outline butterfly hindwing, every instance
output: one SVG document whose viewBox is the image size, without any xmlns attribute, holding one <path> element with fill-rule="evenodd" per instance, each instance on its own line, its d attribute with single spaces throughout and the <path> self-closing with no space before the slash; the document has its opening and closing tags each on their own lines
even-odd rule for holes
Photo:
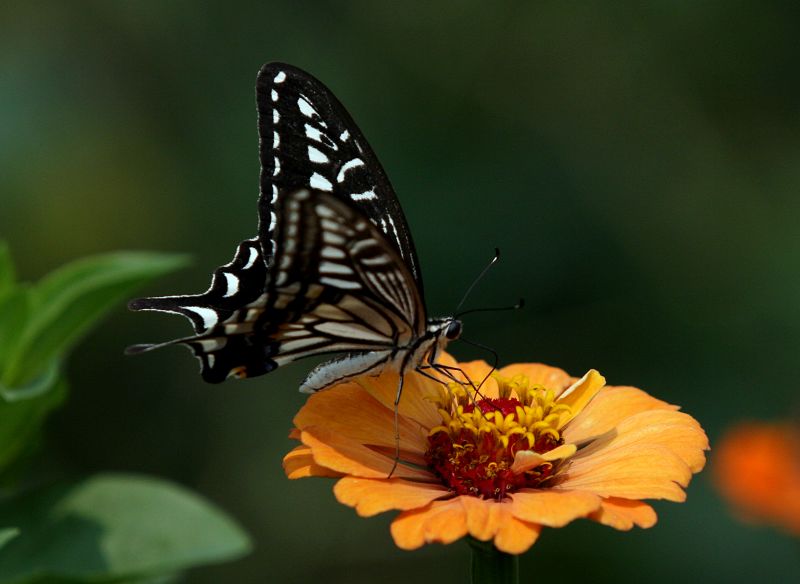
<svg viewBox="0 0 800 584">
<path fill-rule="evenodd" d="M 267 269 L 258 239 L 250 239 L 240 243 L 231 262 L 220 267 L 213 274 L 211 284 L 206 292 L 200 294 L 142 298 L 129 303 L 130 309 L 181 314 L 190 320 L 196 333 L 200 334 L 209 330 L 219 323 L 231 317 L 234 312 L 263 295 L 267 277 Z"/>
<path fill-rule="evenodd" d="M 303 315 L 312 314 L 322 305 L 350 311 L 355 321 L 363 321 L 379 330 L 381 335 L 388 337 L 422 334 L 425 324 L 425 309 L 410 272 L 380 231 L 372 225 L 358 209 L 324 192 L 300 189 L 280 199 L 278 210 L 280 217 L 277 233 L 279 244 L 270 289 L 272 293 L 283 294 L 285 290 L 298 290 L 291 299 L 286 299 L 287 306 L 294 306 Z M 307 301 L 297 300 L 305 294 Z M 326 314 L 322 320 L 332 318 Z"/>
<path fill-rule="evenodd" d="M 225 312 L 205 306 L 221 317 L 213 324 L 207 316 L 196 336 L 175 341 L 189 346 L 201 362 L 203 379 L 214 384 L 230 377 L 252 377 L 266 373 L 283 364 L 308 356 L 332 353 L 377 353 L 369 360 L 373 365 L 391 357 L 394 347 L 408 343 L 424 331 L 425 310 L 410 272 L 380 231 L 357 209 L 324 192 L 301 189 L 287 194 L 277 202 L 276 254 L 265 291 L 238 309 Z M 130 304 L 133 309 L 166 310 L 182 314 L 192 319 L 198 296 L 141 299 Z"/>
<path fill-rule="evenodd" d="M 281 194 L 303 188 L 326 192 L 357 207 L 384 235 L 408 267 L 422 295 L 422 280 L 411 234 L 398 200 L 379 162 L 360 130 L 336 97 L 320 82 L 309 74 L 292 66 L 280 63 L 269 63 L 260 70 L 257 81 L 261 165 L 260 236 L 267 256 L 274 254 L 275 206 Z"/>
</svg>

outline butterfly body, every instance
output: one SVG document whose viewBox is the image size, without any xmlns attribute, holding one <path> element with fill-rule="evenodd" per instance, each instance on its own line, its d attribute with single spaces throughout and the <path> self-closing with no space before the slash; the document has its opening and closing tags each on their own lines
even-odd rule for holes
<svg viewBox="0 0 800 584">
<path fill-rule="evenodd" d="M 410 232 L 394 191 L 361 132 L 338 101 L 322 83 L 298 68 L 273 62 L 262 67 L 257 80 L 261 169 L 258 237 L 241 242 L 231 262 L 215 270 L 210 288 L 203 294 L 146 298 L 130 302 L 131 309 L 178 313 L 191 320 L 196 334 L 162 344 L 132 346 L 129 352 L 139 352 L 175 343 L 187 345 L 201 361 L 203 378 L 210 382 L 263 375 L 282 365 L 304 357 L 331 354 L 341 355 L 313 369 L 301 386 L 301 391 L 313 392 L 354 377 L 390 369 L 403 374 L 410 370 L 433 365 L 446 344 L 460 335 L 461 323 L 454 318 L 428 319 L 423 296 L 422 279 Z"/>
</svg>

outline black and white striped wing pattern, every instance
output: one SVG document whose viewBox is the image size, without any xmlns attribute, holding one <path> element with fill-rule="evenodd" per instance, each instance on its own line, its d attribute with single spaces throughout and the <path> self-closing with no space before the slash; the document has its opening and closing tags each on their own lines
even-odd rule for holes
<svg viewBox="0 0 800 584">
<path fill-rule="evenodd" d="M 202 363 L 202 376 L 208 382 L 219 382 L 229 377 L 251 377 L 264 374 L 287 362 L 304 356 L 337 352 L 377 352 L 369 360 L 377 363 L 425 332 L 426 318 L 419 265 L 408 226 L 395 194 L 381 166 L 363 136 L 342 105 L 324 85 L 309 74 L 289 65 L 274 63 L 263 66 L 257 78 L 261 172 L 259 204 L 259 237 L 240 243 L 233 260 L 215 271 L 208 291 L 194 295 L 143 298 L 130 303 L 131 309 L 178 313 L 190 319 L 197 335 L 160 344 L 132 346 L 128 352 L 138 352 L 175 343 L 188 344 Z"/>
<path fill-rule="evenodd" d="M 215 383 L 230 377 L 252 377 L 266 373 L 281 365 L 303 357 L 331 353 L 370 353 L 369 367 L 376 367 L 391 359 L 397 347 L 408 344 L 425 331 L 425 309 L 410 272 L 380 231 L 357 209 L 326 193 L 303 189 L 281 196 L 276 204 L 277 226 L 274 234 L 276 245 L 272 275 L 266 290 L 258 297 L 237 309 L 224 313 L 203 304 L 211 295 L 223 292 L 221 284 L 214 284 L 205 295 L 143 299 L 132 303 L 134 309 L 168 311 L 185 315 L 195 324 L 196 336 L 164 344 L 181 343 L 190 347 L 201 361 L 203 379 Z M 241 281 L 249 266 L 236 260 L 215 273 L 214 282 L 229 281 L 225 274 L 235 265 L 242 270 L 233 274 Z M 252 247 L 253 241 L 243 243 L 237 258 Z M 147 350 L 161 345 L 144 345 L 132 350 Z"/>
<path fill-rule="evenodd" d="M 280 219 L 276 233 L 277 249 L 273 280 L 268 293 L 271 297 L 265 316 L 265 331 L 281 342 L 275 362 L 280 363 L 313 354 L 361 351 L 386 351 L 390 353 L 424 333 L 426 320 L 425 309 L 410 272 L 380 231 L 357 209 L 324 192 L 299 190 L 282 197 L 277 208 Z"/>
<path fill-rule="evenodd" d="M 321 190 L 350 203 L 364 214 L 382 233 L 408 267 L 421 295 L 423 291 L 421 274 L 411 234 L 398 200 L 380 163 L 354 121 L 335 96 L 317 79 L 296 67 L 280 63 L 270 63 L 261 68 L 257 80 L 261 164 L 260 235 L 267 256 L 274 254 L 275 205 L 281 194 L 303 188 Z"/>
</svg>

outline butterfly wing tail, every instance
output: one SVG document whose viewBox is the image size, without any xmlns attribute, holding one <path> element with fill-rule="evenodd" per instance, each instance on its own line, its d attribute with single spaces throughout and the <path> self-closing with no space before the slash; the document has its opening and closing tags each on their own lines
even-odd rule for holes
<svg viewBox="0 0 800 584">
<path fill-rule="evenodd" d="M 201 363 L 201 373 L 204 381 L 218 383 L 230 377 L 248 377 L 266 373 L 278 366 L 269 358 L 276 348 L 268 339 L 253 339 L 260 334 L 254 327 L 266 301 L 265 291 L 268 269 L 258 237 L 240 242 L 232 260 L 215 271 L 207 291 L 201 294 L 138 298 L 127 304 L 131 310 L 160 312 L 183 315 L 192 323 L 196 335 L 157 343 L 132 345 L 124 351 L 130 355 L 147 352 L 167 346 L 179 344 L 189 347 Z"/>
<path fill-rule="evenodd" d="M 255 238 L 240 243 L 232 260 L 215 271 L 212 277 L 211 284 L 206 292 L 199 294 L 140 298 L 131 301 L 127 306 L 133 311 L 152 311 L 179 314 L 190 320 L 197 335 L 211 330 L 218 324 L 230 318 L 233 313 L 244 306 L 258 299 L 264 292 L 267 275 L 267 264 L 263 257 L 259 240 Z"/>
<path fill-rule="evenodd" d="M 220 383 L 230 377 L 242 378 L 262 375 L 275 369 L 278 365 L 270 358 L 277 353 L 277 343 L 264 342 L 254 343 L 248 334 L 226 335 L 220 331 L 158 343 L 131 345 L 124 352 L 130 356 L 173 345 L 183 345 L 191 349 L 195 357 L 200 361 L 202 378 L 208 383 Z"/>
</svg>

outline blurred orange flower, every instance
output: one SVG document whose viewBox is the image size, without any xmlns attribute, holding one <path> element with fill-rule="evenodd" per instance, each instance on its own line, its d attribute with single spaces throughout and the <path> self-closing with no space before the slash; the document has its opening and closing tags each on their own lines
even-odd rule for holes
<svg viewBox="0 0 800 584">
<path fill-rule="evenodd" d="M 390 528 L 397 546 L 412 550 L 430 542 L 450 543 L 467 535 L 493 543 L 501 551 L 512 554 L 524 553 L 536 540 L 543 527 L 560 527 L 582 516 L 621 530 L 655 525 L 655 511 L 642 498 L 683 501 L 691 475 L 703 469 L 708 441 L 700 425 L 690 416 L 634 387 L 607 387 L 604 378 L 593 369 L 577 380 L 560 369 L 540 364 L 517 364 L 500 369 L 486 380 L 477 396 L 469 384 L 441 384 L 416 373 L 407 373 L 399 411 L 401 462 L 389 479 L 395 459 L 394 396 L 398 379 L 394 372 L 336 386 L 312 396 L 296 416 L 291 436 L 303 443 L 284 457 L 284 468 L 290 479 L 312 476 L 339 477 L 333 491 L 340 502 L 353 507 L 361 517 L 392 510 L 402 511 Z M 477 384 L 491 371 L 485 361 L 458 364 L 446 354 L 440 362 L 458 368 Z"/>
<path fill-rule="evenodd" d="M 721 439 L 714 460 L 713 470 L 718 488 L 743 518 L 755 522 L 764 522 L 779 526 L 796 535 L 800 535 L 800 429 L 784 424 L 749 422 L 735 426 Z"/>
</svg>

